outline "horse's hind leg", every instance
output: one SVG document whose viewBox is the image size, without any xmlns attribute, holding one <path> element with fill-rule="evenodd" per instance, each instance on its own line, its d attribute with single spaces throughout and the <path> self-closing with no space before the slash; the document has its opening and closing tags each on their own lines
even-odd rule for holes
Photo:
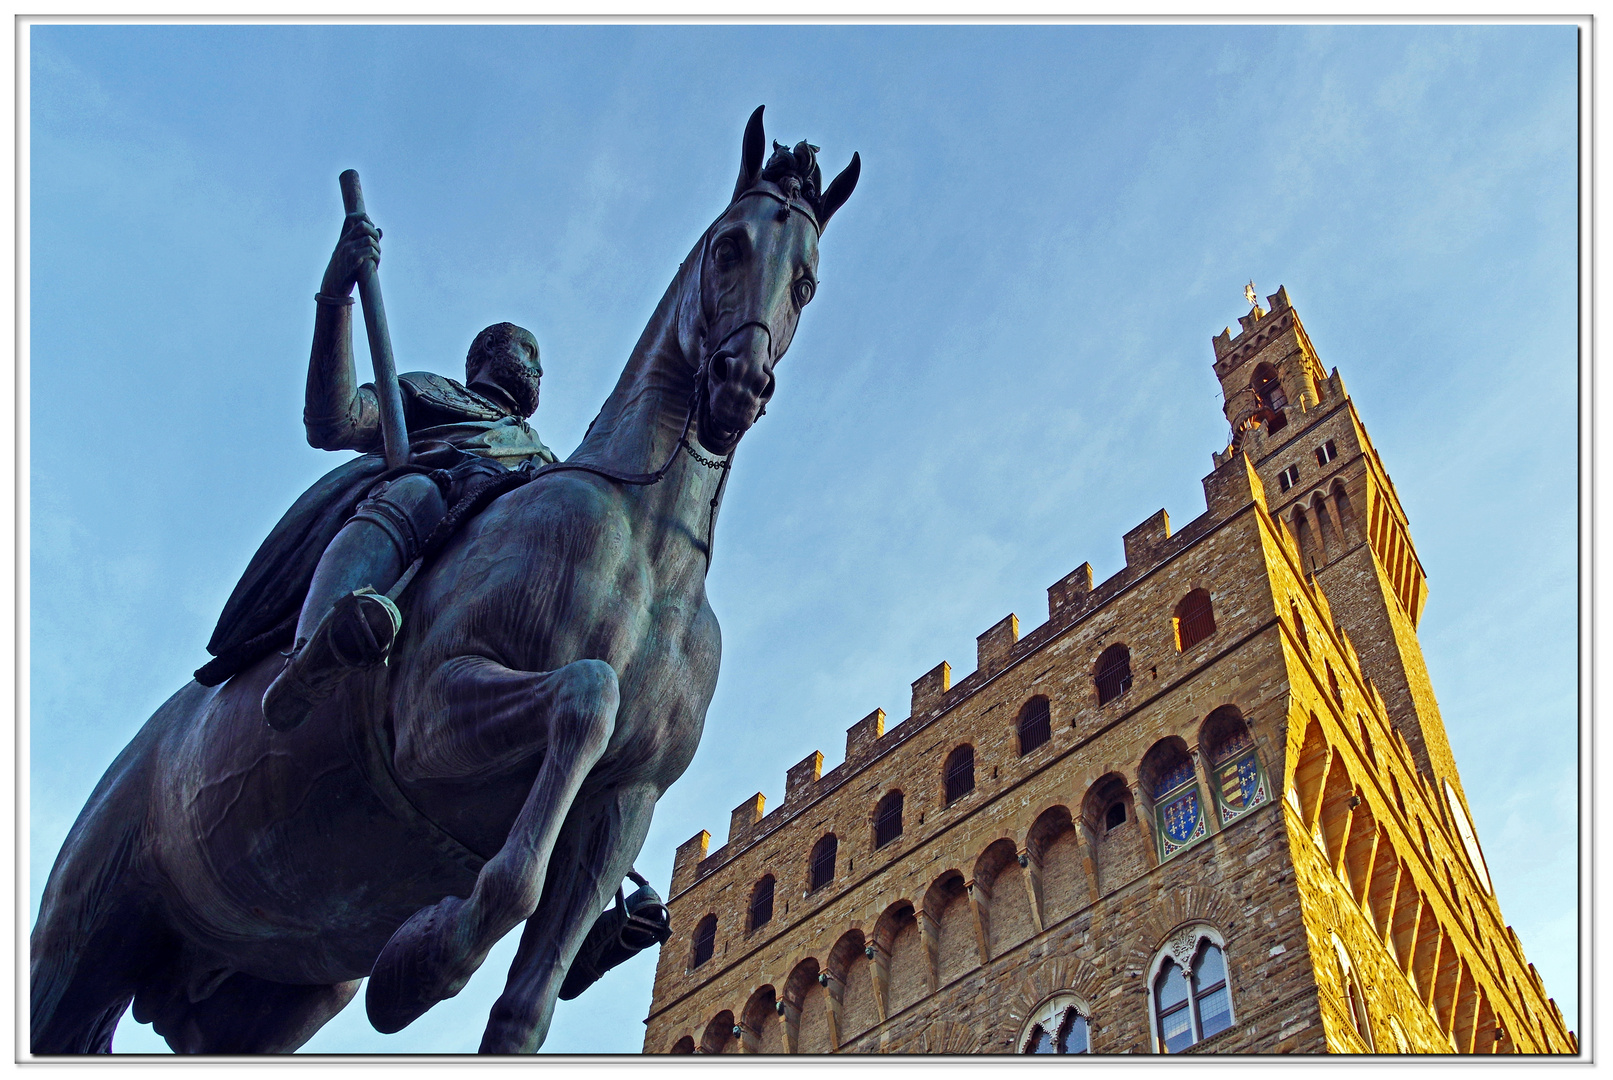
<svg viewBox="0 0 1613 1080">
<path fill-rule="evenodd" d="M 480 1048 L 481 1053 L 535 1053 L 544 1041 L 564 978 L 600 911 L 626 875 L 644 842 L 659 792 L 649 784 L 616 789 L 574 804 L 553 854 L 542 902 L 528 921 L 505 988 L 492 1009 Z"/>
<path fill-rule="evenodd" d="M 410 779 L 459 779 L 511 768 L 541 752 L 543 759 L 536 778 L 501 850 L 483 866 L 469 898 L 449 897 L 416 913 L 394 933 L 375 963 L 365 997 L 369 1018 L 378 1031 L 393 1033 L 463 987 L 491 949 L 510 930 L 528 918 L 538 905 L 550 856 L 562 824 L 584 779 L 603 753 L 614 729 L 619 696 L 615 671 L 602 661 L 585 659 L 548 673 L 517 672 L 480 657 L 462 657 L 446 664 L 427 692 L 444 707 L 414 711 L 427 719 L 398 731 L 398 771 Z"/>
</svg>

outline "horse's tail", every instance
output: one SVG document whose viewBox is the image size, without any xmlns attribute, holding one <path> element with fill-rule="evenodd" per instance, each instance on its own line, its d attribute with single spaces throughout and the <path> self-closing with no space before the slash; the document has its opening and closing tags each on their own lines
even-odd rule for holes
<svg viewBox="0 0 1613 1080">
<path fill-rule="evenodd" d="M 144 851 L 157 746 L 167 725 L 159 721 L 173 711 L 195 705 L 191 698 L 206 691 L 193 682 L 159 709 L 107 770 L 67 836 L 47 882 L 31 938 L 30 1005 L 31 1049 L 34 1054 L 109 1053 L 113 1033 L 155 951 L 164 948 L 161 932 L 153 932 L 151 899 L 139 884 L 139 862 Z"/>
</svg>

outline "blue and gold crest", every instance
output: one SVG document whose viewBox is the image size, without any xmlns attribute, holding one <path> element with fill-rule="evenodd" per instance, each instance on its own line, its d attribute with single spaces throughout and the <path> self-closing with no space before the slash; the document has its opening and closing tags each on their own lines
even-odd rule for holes
<svg viewBox="0 0 1613 1080">
<path fill-rule="evenodd" d="M 1166 805 L 1162 812 L 1165 835 L 1178 844 L 1185 844 L 1192 836 L 1200 817 L 1197 790 L 1190 790 Z"/>
<path fill-rule="evenodd" d="M 1264 803 L 1267 797 L 1266 789 L 1256 755 L 1252 752 L 1216 767 L 1216 787 L 1222 822 L 1229 821 L 1246 811 Z"/>
<path fill-rule="evenodd" d="M 1162 860 L 1170 858 L 1207 835 L 1207 822 L 1203 812 L 1199 788 L 1196 782 L 1156 808 L 1159 827 L 1160 856 Z"/>
</svg>

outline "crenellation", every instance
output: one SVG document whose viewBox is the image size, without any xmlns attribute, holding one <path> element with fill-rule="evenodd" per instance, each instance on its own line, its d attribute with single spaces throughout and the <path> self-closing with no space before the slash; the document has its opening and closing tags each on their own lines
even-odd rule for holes
<svg viewBox="0 0 1613 1080">
<path fill-rule="evenodd" d="M 1135 571 L 1139 571 L 1154 563 L 1160 550 L 1171 535 L 1168 513 L 1163 508 L 1123 535 L 1126 566 Z"/>
<path fill-rule="evenodd" d="M 784 804 L 789 805 L 808 795 L 821 778 L 823 757 L 821 752 L 814 751 L 787 771 Z"/>
<path fill-rule="evenodd" d="M 943 661 L 912 683 L 912 700 L 910 712 L 911 717 L 918 718 L 926 717 L 939 709 L 945 696 L 951 687 L 951 670 L 949 662 Z"/>
<path fill-rule="evenodd" d="M 725 847 L 736 846 L 744 842 L 750 832 L 762 821 L 765 804 L 765 796 L 759 791 L 732 811 L 729 832 Z"/>
<path fill-rule="evenodd" d="M 1093 574 L 1090 562 L 1084 562 L 1048 589 L 1049 621 L 1059 617 L 1065 610 L 1081 604 L 1085 598 L 1091 594 L 1093 586 Z"/>
<path fill-rule="evenodd" d="M 982 679 L 988 678 L 1004 667 L 1008 662 L 1015 644 L 1019 639 L 1019 622 L 1015 614 L 1011 613 L 977 637 L 977 672 Z"/>
<path fill-rule="evenodd" d="M 674 894 L 691 885 L 695 874 L 696 866 L 707 857 L 710 835 L 708 831 L 702 830 L 679 846 L 675 852 L 670 889 Z"/>
<path fill-rule="evenodd" d="M 848 728 L 846 735 L 845 766 L 855 767 L 872 754 L 875 744 L 885 732 L 884 723 L 886 715 L 883 709 L 876 708 L 869 714 Z"/>
</svg>

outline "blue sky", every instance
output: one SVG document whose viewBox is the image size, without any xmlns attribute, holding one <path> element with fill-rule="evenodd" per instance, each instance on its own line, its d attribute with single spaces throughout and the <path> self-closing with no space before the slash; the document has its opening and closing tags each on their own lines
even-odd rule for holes
<svg viewBox="0 0 1613 1080">
<path fill-rule="evenodd" d="M 1085 560 L 1100 580 L 1122 567 L 1121 534 L 1163 506 L 1180 523 L 1201 513 L 1211 452 L 1227 444 L 1209 338 L 1246 311 L 1241 287 L 1287 287 L 1325 366 L 1339 368 L 1401 495 L 1431 587 L 1420 636 L 1502 908 L 1571 1024 L 1577 1027 L 1576 441 L 1577 437 L 1577 30 L 1570 26 L 1311 26 L 1287 27 L 33 26 L 30 31 L 31 337 L 31 894 L 34 907 L 61 839 L 111 758 L 199 662 L 220 607 L 258 541 L 305 486 L 342 459 L 305 445 L 299 415 L 316 288 L 341 220 L 337 173 L 355 166 L 385 237 L 382 274 L 398 365 L 455 374 L 477 329 L 507 319 L 537 333 L 547 373 L 537 428 L 563 456 L 578 442 L 679 261 L 731 192 L 745 117 L 765 102 L 769 137 L 820 144 L 826 174 L 862 152 L 863 181 L 823 238 L 820 289 L 779 372 L 777 397 L 736 458 L 708 587 L 724 631 L 723 672 L 694 765 L 661 803 L 638 867 L 664 888 L 675 845 L 704 827 L 721 843 L 730 809 L 755 790 L 781 799 L 785 769 L 816 748 L 838 763 L 846 727 L 875 707 L 905 717 L 911 680 L 945 658 L 959 677 L 973 667 L 974 637 L 1012 610 L 1026 632 L 1046 617 L 1045 588 Z M 473 1051 L 514 948 L 505 942 L 463 993 L 394 1037 L 374 1033 L 356 1002 L 306 1046 L 320 1052 Z M 639 1051 L 654 966 L 646 953 L 558 1012 L 546 1052 Z M 118 1050 L 163 1050 L 160 1039 L 125 1017 Z"/>
</svg>

